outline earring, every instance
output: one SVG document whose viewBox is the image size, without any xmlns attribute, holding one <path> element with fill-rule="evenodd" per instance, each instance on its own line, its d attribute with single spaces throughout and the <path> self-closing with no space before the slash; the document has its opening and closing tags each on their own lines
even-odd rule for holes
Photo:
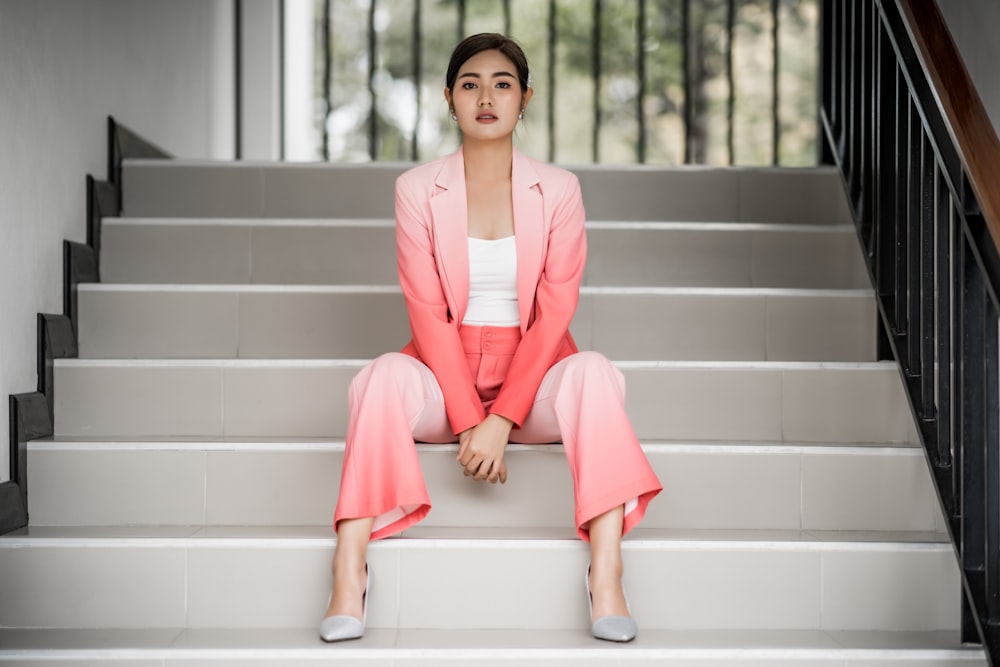
<svg viewBox="0 0 1000 667">
<path fill-rule="evenodd" d="M 457 116 L 453 107 L 450 111 L 452 120 L 457 121 Z"/>
<path fill-rule="evenodd" d="M 525 111 L 522 107 L 522 109 L 519 114 L 518 118 L 519 120 L 523 120 Z"/>
</svg>

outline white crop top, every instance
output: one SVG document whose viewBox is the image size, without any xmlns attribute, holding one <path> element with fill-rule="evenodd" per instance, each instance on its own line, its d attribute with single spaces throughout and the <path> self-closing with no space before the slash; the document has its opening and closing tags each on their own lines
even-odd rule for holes
<svg viewBox="0 0 1000 667">
<path fill-rule="evenodd" d="M 468 306 L 462 323 L 478 326 L 516 326 L 520 325 L 517 297 L 517 262 L 515 237 L 511 235 L 500 239 L 490 240 L 469 237 L 469 291 Z"/>
</svg>

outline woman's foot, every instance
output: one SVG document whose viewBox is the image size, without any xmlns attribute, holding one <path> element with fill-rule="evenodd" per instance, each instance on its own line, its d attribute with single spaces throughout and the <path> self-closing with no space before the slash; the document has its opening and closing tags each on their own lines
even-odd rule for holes
<svg viewBox="0 0 1000 667">
<path fill-rule="evenodd" d="M 371 583 L 371 575 L 365 566 L 365 576 L 360 597 L 361 603 L 361 610 L 360 615 L 353 613 L 357 596 L 342 607 L 337 605 L 334 601 L 347 596 L 347 592 L 354 587 L 346 585 L 355 578 L 341 576 L 340 581 L 342 585 L 334 586 L 341 589 L 340 595 L 331 594 L 331 602 L 327 614 L 321 622 L 319 632 L 321 638 L 327 642 L 332 642 L 356 639 L 360 638 L 364 635 L 366 622 L 367 598 Z"/>
<path fill-rule="evenodd" d="M 598 639 L 619 642 L 630 642 L 637 636 L 638 628 L 628 609 L 628 604 L 621 585 L 621 567 L 614 567 L 595 570 L 589 566 L 587 573 L 587 589 L 590 605 L 593 636 Z M 595 596 L 595 588 L 599 591 Z"/>
</svg>

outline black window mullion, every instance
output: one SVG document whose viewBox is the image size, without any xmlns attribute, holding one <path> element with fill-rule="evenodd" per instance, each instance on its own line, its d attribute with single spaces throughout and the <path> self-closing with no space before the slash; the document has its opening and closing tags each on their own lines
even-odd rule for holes
<svg viewBox="0 0 1000 667">
<path fill-rule="evenodd" d="M 377 103 L 375 85 L 375 77 L 377 66 L 377 36 L 375 28 L 376 0 L 369 0 L 368 29 L 367 41 L 368 53 L 368 87 L 370 107 L 368 129 L 368 135 L 369 155 L 371 160 L 376 160 L 378 155 L 377 138 Z"/>
<path fill-rule="evenodd" d="M 600 163 L 601 99 L 601 76 L 602 72 L 601 63 L 602 23 L 603 5 L 602 0 L 593 0 L 593 19 L 591 52 L 592 56 L 591 69 L 593 93 L 593 117 L 592 140 L 592 162 Z"/>
</svg>

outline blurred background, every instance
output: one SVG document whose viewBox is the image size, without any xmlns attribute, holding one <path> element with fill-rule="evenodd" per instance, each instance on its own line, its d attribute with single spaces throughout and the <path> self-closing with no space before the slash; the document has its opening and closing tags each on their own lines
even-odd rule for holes
<svg viewBox="0 0 1000 667">
<path fill-rule="evenodd" d="M 336 161 L 425 160 L 452 150 L 460 141 L 441 95 L 450 51 L 461 37 L 478 32 L 501 32 L 516 38 L 528 55 L 535 95 L 517 136 L 518 148 L 535 158 L 567 164 L 598 163 L 813 165 L 817 163 L 817 96 L 818 0 L 297 0 L 282 3 L 283 159 Z"/>
</svg>

